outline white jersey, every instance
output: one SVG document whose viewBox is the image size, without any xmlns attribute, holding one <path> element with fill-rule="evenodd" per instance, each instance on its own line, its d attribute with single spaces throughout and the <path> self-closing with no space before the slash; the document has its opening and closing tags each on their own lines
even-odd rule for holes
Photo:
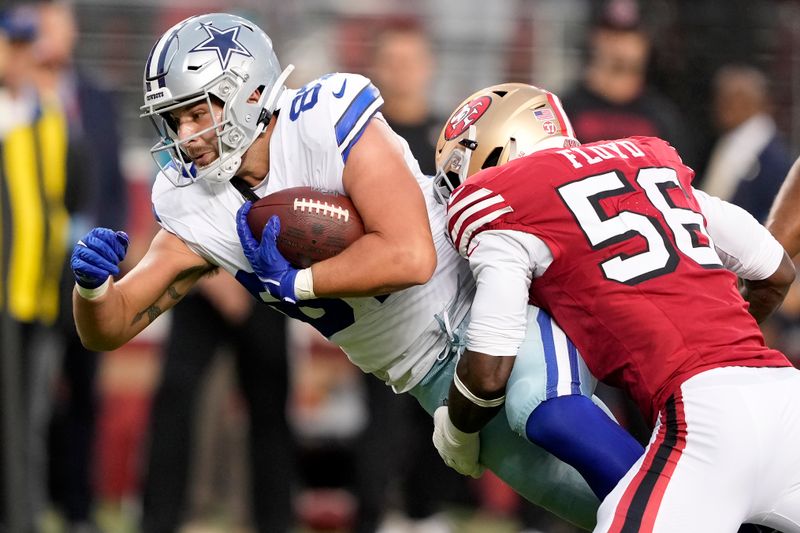
<svg viewBox="0 0 800 533">
<path fill-rule="evenodd" d="M 201 180 L 187 187 L 177 188 L 162 174 L 157 177 L 152 196 L 155 215 L 163 228 L 179 237 L 193 250 L 211 263 L 227 270 L 256 296 L 287 315 L 309 323 L 330 340 L 341 347 L 353 362 L 366 372 L 375 374 L 400 392 L 408 391 L 421 380 L 447 345 L 447 339 L 434 315 L 447 315 L 450 324 L 458 325 L 467 314 L 474 291 L 474 283 L 467 263 L 460 258 L 446 237 L 445 210 L 434 198 L 431 179 L 422 173 L 405 140 L 398 136 L 408 165 L 418 182 L 425 197 L 438 260 L 436 271 L 428 283 L 381 297 L 306 300 L 294 305 L 277 301 L 264 291 L 243 253 L 236 231 L 235 214 L 245 200 L 230 183 L 213 183 Z M 290 187 L 311 186 L 344 193 L 342 173 L 351 149 L 358 141 L 370 119 L 384 120 L 378 111 L 383 101 L 379 92 L 368 79 L 360 75 L 336 73 L 324 76 L 297 90 L 286 90 L 279 101 L 280 114 L 270 141 L 270 168 L 268 176 L 254 191 L 260 197 Z"/>
</svg>

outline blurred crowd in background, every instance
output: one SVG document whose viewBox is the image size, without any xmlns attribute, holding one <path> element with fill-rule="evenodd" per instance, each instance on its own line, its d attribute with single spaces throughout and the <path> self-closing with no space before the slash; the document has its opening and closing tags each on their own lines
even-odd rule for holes
<svg viewBox="0 0 800 533">
<path fill-rule="evenodd" d="M 144 63 L 152 43 L 170 26 L 194 13 L 232 10 L 265 28 L 282 63 L 297 66 L 287 84 L 294 88 L 330 71 L 358 72 L 371 77 L 386 101 L 382 111 L 393 128 L 407 139 L 425 172 L 434 173 L 434 144 L 448 112 L 475 89 L 512 80 L 541 86 L 559 94 L 581 142 L 648 134 L 669 140 L 697 172 L 696 187 L 740 205 L 763 222 L 777 190 L 800 149 L 800 3 L 790 0 L 458 0 L 230 0 L 75 0 L 4 3 L 0 15 L 0 397 L 1 415 L 0 532 L 16 532 L 329 531 L 387 532 L 508 531 L 574 532 L 571 528 L 520 500 L 491 474 L 469 481 L 443 466 L 430 441 L 432 422 L 409 395 L 398 398 L 376 378 L 361 375 L 340 352 L 310 330 L 258 305 L 225 273 L 208 280 L 182 304 L 125 347 L 102 355 L 82 349 L 72 322 L 70 296 L 73 281 L 65 261 L 75 240 L 94 225 L 126 230 L 131 236 L 130 264 L 136 263 L 157 227 L 150 212 L 149 189 L 156 170 L 148 152 L 155 138 L 148 122 L 139 118 Z M 769 343 L 800 364 L 800 291 L 792 290 L 780 312 L 762 327 Z M 640 418 L 613 389 L 600 390 L 621 422 L 642 439 L 649 434 Z"/>
</svg>

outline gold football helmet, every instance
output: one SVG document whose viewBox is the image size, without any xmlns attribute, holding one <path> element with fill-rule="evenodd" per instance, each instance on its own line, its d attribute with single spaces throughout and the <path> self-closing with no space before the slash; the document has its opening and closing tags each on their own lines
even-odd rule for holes
<svg viewBox="0 0 800 533">
<path fill-rule="evenodd" d="M 578 146 L 572 127 L 556 95 L 540 88 L 522 83 L 505 83 L 480 90 L 463 101 L 450 116 L 439 137 L 436 149 L 436 163 L 437 173 L 434 179 L 434 188 L 439 200 L 445 202 L 454 188 L 461 184 L 466 178 L 484 168 L 500 165 L 517 158 L 546 148 Z"/>
</svg>

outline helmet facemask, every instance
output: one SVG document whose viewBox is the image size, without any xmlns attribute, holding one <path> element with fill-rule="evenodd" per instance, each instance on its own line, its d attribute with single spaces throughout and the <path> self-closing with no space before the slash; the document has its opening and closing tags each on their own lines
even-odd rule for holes
<svg viewBox="0 0 800 533">
<path fill-rule="evenodd" d="M 242 133 L 227 116 L 225 103 L 223 101 L 221 111 L 216 112 L 213 103 L 215 99 L 210 91 L 204 93 L 159 109 L 159 112 L 149 116 L 161 140 L 151 148 L 151 154 L 161 170 L 179 187 L 189 185 L 198 179 L 222 182 L 229 180 L 239 167 L 242 155 L 252 142 L 248 142 Z M 190 107 L 200 102 L 204 102 L 212 121 L 211 125 L 183 139 L 179 138 L 177 125 L 170 112 L 185 107 Z M 208 165 L 201 168 L 194 163 L 184 147 L 193 140 L 204 136 L 211 131 L 215 131 L 218 157 Z M 173 168 L 180 171 L 176 177 Z"/>
<path fill-rule="evenodd" d="M 453 190 L 466 180 L 470 164 L 471 157 L 478 144 L 475 139 L 477 131 L 474 125 L 471 125 L 467 134 L 450 152 L 442 163 L 437 165 L 436 175 L 434 177 L 434 192 L 438 201 L 443 204 L 446 204 L 449 197 Z"/>
</svg>

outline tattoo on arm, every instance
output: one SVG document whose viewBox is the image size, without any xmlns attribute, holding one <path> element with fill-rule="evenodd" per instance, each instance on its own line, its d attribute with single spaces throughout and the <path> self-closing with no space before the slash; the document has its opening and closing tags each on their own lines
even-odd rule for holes
<svg viewBox="0 0 800 533">
<path fill-rule="evenodd" d="M 211 269 L 205 267 L 194 267 L 180 272 L 175 278 L 172 284 L 168 287 L 163 295 L 155 302 L 145 309 L 135 315 L 132 321 L 131 325 L 135 324 L 140 321 L 143 317 L 147 316 L 149 323 L 152 323 L 163 311 L 158 303 L 165 295 L 175 302 L 179 301 L 185 294 L 180 294 L 174 284 L 193 275 L 201 275 L 216 271 L 216 267 Z"/>
<path fill-rule="evenodd" d="M 154 304 L 134 316 L 133 320 L 131 325 L 136 324 L 140 320 L 141 320 L 146 314 L 150 323 L 151 323 L 163 312 L 158 306 Z"/>
</svg>

